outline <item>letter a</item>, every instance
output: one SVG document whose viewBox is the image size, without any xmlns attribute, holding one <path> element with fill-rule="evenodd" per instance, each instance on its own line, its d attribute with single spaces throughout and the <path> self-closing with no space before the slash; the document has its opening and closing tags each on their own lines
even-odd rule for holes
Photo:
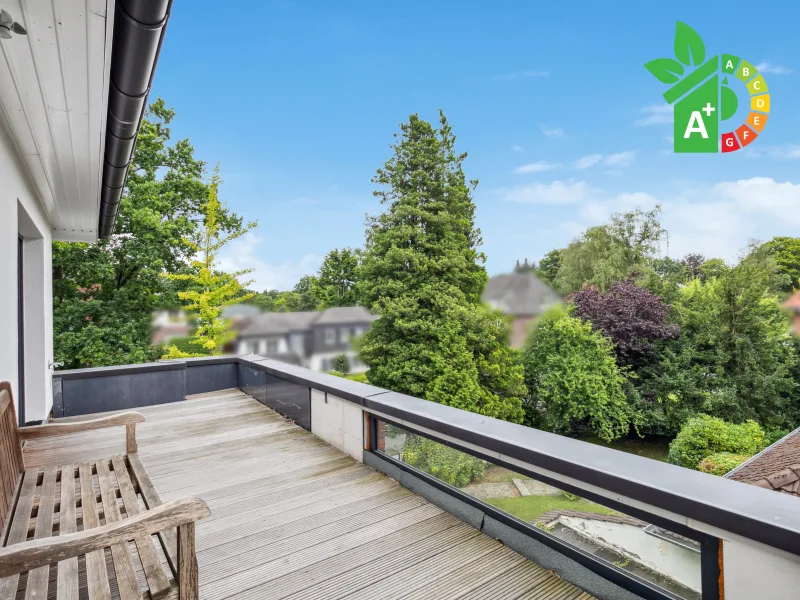
<svg viewBox="0 0 800 600">
<path fill-rule="evenodd" d="M 700 133 L 703 139 L 708 139 L 708 134 L 700 111 L 692 111 L 684 136 L 684 139 L 689 139 L 692 133 Z"/>
<path fill-rule="evenodd" d="M 734 67 L 733 63 L 731 60 L 727 60 L 729 61 L 726 63 L 725 69 L 728 69 L 732 70 Z"/>
</svg>

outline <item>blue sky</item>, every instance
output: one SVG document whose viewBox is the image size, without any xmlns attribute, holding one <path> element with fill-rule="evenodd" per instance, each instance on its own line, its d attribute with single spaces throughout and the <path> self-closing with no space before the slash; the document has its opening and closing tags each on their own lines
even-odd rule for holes
<svg viewBox="0 0 800 600">
<path fill-rule="evenodd" d="M 490 275 L 510 270 L 517 258 L 538 259 L 551 248 L 562 247 L 587 226 L 604 221 L 611 212 L 661 202 L 670 240 L 663 252 L 678 257 L 692 250 L 732 260 L 749 239 L 800 234 L 800 47 L 796 35 L 800 4 L 784 0 L 757 7 L 753 2 L 640 1 L 504 2 L 326 2 L 234 0 L 224 3 L 196 0 L 175 3 L 153 90 L 178 111 L 172 134 L 190 138 L 200 159 L 221 163 L 222 197 L 237 213 L 260 222 L 258 228 L 223 255 L 223 267 L 254 268 L 255 288 L 289 289 L 301 275 L 313 272 L 329 249 L 363 244 L 364 214 L 380 211 L 370 179 L 386 158 L 397 126 L 413 112 L 434 120 L 442 107 L 453 126 L 459 148 L 469 154 L 465 167 L 468 177 L 481 180 L 474 198 Z M 746 149 L 727 155 L 676 155 L 671 152 L 672 120 L 661 94 L 667 89 L 642 67 L 649 59 L 672 57 L 675 20 L 687 21 L 703 38 L 708 54 L 731 53 L 763 66 L 773 109 L 763 135 Z M 723 125 L 742 122 L 748 111 L 743 109 Z M 742 83 L 733 86 L 742 101 L 748 98 Z"/>
</svg>

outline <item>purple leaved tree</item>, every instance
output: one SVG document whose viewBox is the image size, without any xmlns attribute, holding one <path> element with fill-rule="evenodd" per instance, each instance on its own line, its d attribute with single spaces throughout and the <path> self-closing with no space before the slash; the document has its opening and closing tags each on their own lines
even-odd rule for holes
<svg viewBox="0 0 800 600">
<path fill-rule="evenodd" d="M 630 281 L 614 283 L 605 293 L 592 285 L 572 294 L 567 298 L 574 304 L 576 316 L 591 323 L 594 329 L 598 330 L 611 339 L 615 347 L 618 361 L 621 365 L 637 366 L 647 361 L 653 354 L 655 341 L 675 338 L 679 333 L 679 325 L 666 323 L 670 306 L 664 303 L 660 297 Z"/>
</svg>

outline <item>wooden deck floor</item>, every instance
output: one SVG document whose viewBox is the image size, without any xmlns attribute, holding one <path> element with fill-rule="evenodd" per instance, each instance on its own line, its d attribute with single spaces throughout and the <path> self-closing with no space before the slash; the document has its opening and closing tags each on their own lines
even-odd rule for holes
<svg viewBox="0 0 800 600">
<path fill-rule="evenodd" d="M 138 427 L 139 453 L 163 501 L 193 495 L 208 501 L 212 516 L 198 524 L 197 539 L 201 599 L 210 600 L 229 598 L 261 600 L 280 599 L 401 599 L 586 600 L 591 597 L 404 488 L 392 480 L 346 456 L 236 389 L 195 396 L 183 402 L 140 409 L 148 421 Z M 124 434 L 119 428 L 52 439 L 35 440 L 25 446 L 26 463 L 30 465 L 61 464 L 124 453 Z"/>
</svg>

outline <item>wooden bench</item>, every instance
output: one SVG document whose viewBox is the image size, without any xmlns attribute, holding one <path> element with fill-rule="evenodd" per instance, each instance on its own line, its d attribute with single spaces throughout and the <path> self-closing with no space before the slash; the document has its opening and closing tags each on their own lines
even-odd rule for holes
<svg viewBox="0 0 800 600">
<path fill-rule="evenodd" d="M 182 600 L 197 600 L 198 580 L 195 547 L 195 522 L 209 515 L 208 506 L 199 498 L 189 498 L 162 503 L 137 453 L 135 427 L 145 419 L 140 413 L 128 412 L 88 421 L 18 428 L 11 386 L 6 382 L 0 382 L 0 575 L 0 600 L 11 600 L 15 598 L 77 600 L 88 596 L 90 600 L 140 600 L 170 597 Z M 56 436 L 122 425 L 126 427 L 126 454 L 74 464 L 25 469 L 21 442 L 26 439 Z M 154 543 L 156 534 L 161 544 Z"/>
</svg>

